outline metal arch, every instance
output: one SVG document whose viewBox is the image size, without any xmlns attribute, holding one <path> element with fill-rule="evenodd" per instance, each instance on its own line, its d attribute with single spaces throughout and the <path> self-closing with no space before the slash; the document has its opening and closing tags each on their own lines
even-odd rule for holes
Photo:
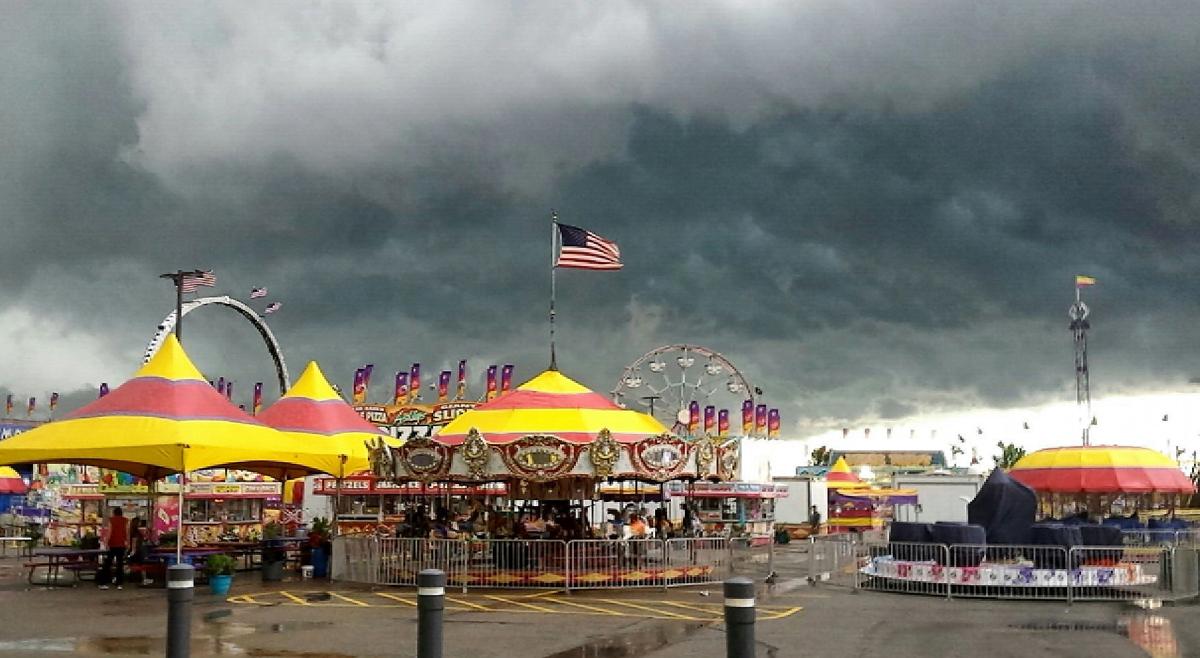
<svg viewBox="0 0 1200 658">
<path fill-rule="evenodd" d="M 184 316 L 198 308 L 210 305 L 224 306 L 232 309 L 248 320 L 257 330 L 266 345 L 274 363 L 281 396 L 286 394 L 290 380 L 286 364 L 280 346 L 269 327 L 258 313 L 243 302 L 228 296 L 198 298 L 184 303 L 181 310 Z M 148 362 L 161 346 L 167 335 L 173 331 L 176 323 L 176 315 L 173 310 L 158 326 L 156 332 L 147 346 L 142 363 Z"/>
<path fill-rule="evenodd" d="M 637 371 L 654 357 L 661 354 L 679 351 L 686 351 L 716 361 L 727 369 L 730 376 L 735 378 L 742 387 L 745 399 L 754 401 L 754 388 L 737 367 L 728 359 L 718 352 L 702 346 L 686 344 L 673 344 L 657 348 L 648 352 L 624 368 L 615 388 L 610 393 L 611 397 L 620 404 L 620 398 L 623 393 L 625 379 Z"/>
</svg>

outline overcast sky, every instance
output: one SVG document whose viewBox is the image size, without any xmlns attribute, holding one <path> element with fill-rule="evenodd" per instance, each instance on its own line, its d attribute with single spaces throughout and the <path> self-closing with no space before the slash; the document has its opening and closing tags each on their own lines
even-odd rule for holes
<svg viewBox="0 0 1200 658">
<path fill-rule="evenodd" d="M 545 368 L 550 212 L 619 242 L 627 266 L 619 273 L 564 272 L 559 276 L 560 364 L 567 374 L 598 390 L 611 390 L 625 364 L 660 344 L 689 342 L 724 352 L 783 414 L 786 433 L 797 436 L 940 414 L 1030 407 L 1073 399 L 1072 351 L 1066 316 L 1075 273 L 1091 274 L 1093 384 L 1097 396 L 1184 389 L 1200 372 L 1196 333 L 1200 279 L 1200 6 L 1195 3 L 1060 2 L 865 2 L 179 3 L 8 2 L 0 15 L 0 389 L 25 397 L 61 390 L 65 408 L 93 398 L 96 384 L 128 378 L 174 295 L 157 274 L 178 268 L 212 268 L 220 291 L 245 298 L 251 286 L 266 286 L 284 309 L 269 318 L 294 373 L 312 358 L 345 387 L 359 364 L 376 363 L 375 397 L 384 397 L 392 372 L 420 360 L 427 378 L 467 357 L 477 379 L 487 363 L 516 363 L 519 381 Z M 184 342 L 205 374 L 236 379 L 240 396 L 271 376 L 271 364 L 253 329 L 227 311 L 189 315 Z"/>
</svg>

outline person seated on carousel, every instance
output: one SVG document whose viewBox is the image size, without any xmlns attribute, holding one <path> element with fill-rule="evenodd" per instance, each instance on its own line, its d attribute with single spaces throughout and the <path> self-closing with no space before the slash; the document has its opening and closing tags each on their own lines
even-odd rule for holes
<svg viewBox="0 0 1200 658">
<path fill-rule="evenodd" d="M 667 517 L 667 511 L 663 508 L 658 508 L 655 512 L 654 527 L 656 539 L 665 540 L 671 539 L 675 536 L 673 523 Z"/>
</svg>

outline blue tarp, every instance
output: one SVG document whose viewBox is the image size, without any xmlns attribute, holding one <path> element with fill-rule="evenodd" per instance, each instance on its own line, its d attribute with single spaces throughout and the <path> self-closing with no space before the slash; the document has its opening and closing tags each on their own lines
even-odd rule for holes
<svg viewBox="0 0 1200 658">
<path fill-rule="evenodd" d="M 1002 469 L 996 468 L 986 479 L 976 496 L 968 505 L 968 523 L 981 526 L 986 530 L 987 544 L 1028 544 L 1031 538 L 1031 528 L 1035 521 L 1037 509 L 1037 498 L 1032 489 L 1008 476 Z"/>
</svg>

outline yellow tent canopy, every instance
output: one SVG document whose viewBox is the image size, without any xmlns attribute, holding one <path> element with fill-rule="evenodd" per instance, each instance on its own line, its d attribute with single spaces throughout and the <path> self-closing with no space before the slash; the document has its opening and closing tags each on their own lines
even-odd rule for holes
<svg viewBox="0 0 1200 658">
<path fill-rule="evenodd" d="M 0 443 L 0 465 L 30 463 L 70 463 L 122 470 L 152 481 L 167 474 L 216 467 L 243 468 L 281 479 L 318 472 L 340 475 L 345 457 L 337 452 L 305 444 L 271 428 L 244 413 L 209 385 L 173 335 L 169 335 L 156 355 L 128 381 L 101 398 L 56 421 L 39 426 Z"/>
</svg>

